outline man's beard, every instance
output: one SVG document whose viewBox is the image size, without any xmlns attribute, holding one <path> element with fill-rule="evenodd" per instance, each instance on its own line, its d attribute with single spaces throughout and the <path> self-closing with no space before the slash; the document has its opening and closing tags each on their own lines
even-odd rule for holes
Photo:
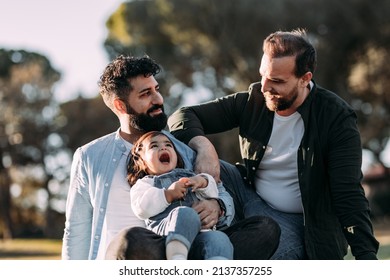
<svg viewBox="0 0 390 280">
<path fill-rule="evenodd" d="M 160 131 L 166 127 L 167 123 L 167 116 L 164 112 L 164 108 L 163 105 L 153 105 L 146 113 L 136 113 L 134 109 L 129 105 L 127 105 L 127 112 L 129 115 L 129 125 L 134 128 L 138 130 L 147 132 L 152 131 Z M 158 115 L 154 116 L 148 115 L 153 111 L 160 108 L 162 109 L 162 113 Z"/>
<path fill-rule="evenodd" d="M 286 97 L 278 98 L 274 101 L 273 101 L 266 99 L 266 105 L 269 110 L 274 111 L 283 111 L 288 109 L 293 105 L 296 100 L 298 96 L 298 90 L 295 86 L 289 93 Z M 276 94 L 267 94 L 272 97 L 272 95 L 278 95 Z"/>
</svg>

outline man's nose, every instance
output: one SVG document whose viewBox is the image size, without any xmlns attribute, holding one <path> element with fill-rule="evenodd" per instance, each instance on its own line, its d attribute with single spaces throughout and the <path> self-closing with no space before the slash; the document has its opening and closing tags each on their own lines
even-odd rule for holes
<svg viewBox="0 0 390 280">
<path fill-rule="evenodd" d="M 156 91 L 153 95 L 153 99 L 152 100 L 153 104 L 158 104 L 162 105 L 164 100 L 163 99 L 162 94 L 161 96 L 160 92 Z"/>
<path fill-rule="evenodd" d="M 270 84 L 267 79 L 263 78 L 261 80 L 261 90 L 264 94 L 264 92 L 268 92 L 271 91 L 272 88 L 271 88 Z"/>
</svg>

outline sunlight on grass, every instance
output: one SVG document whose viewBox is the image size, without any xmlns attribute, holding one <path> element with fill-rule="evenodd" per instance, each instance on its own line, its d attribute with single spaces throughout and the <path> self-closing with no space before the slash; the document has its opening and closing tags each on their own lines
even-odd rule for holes
<svg viewBox="0 0 390 280">
<path fill-rule="evenodd" d="M 35 239 L 13 239 L 15 240 L 4 241 L 0 241 L 0 260 L 53 260 L 60 259 L 61 252 L 62 240 Z"/>
<path fill-rule="evenodd" d="M 15 240 L 3 241 L 0 240 L 0 260 L 61 260 L 61 252 L 62 240 L 38 239 L 13 239 Z M 378 254 L 378 258 L 381 260 L 390 260 L 390 231 L 387 224 L 386 229 L 377 228 L 377 236 L 380 246 Z M 354 258 L 349 251 L 345 259 L 348 260 L 353 260 Z"/>
</svg>

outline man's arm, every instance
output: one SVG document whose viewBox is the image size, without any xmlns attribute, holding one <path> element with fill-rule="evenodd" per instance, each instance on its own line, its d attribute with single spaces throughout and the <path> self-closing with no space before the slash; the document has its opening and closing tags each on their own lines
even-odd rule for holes
<svg viewBox="0 0 390 280">
<path fill-rule="evenodd" d="M 169 131 L 178 139 L 187 144 L 196 136 L 204 136 L 208 134 L 213 134 L 227 131 L 239 126 L 240 120 L 249 96 L 247 92 L 242 92 L 240 93 L 232 94 L 215 100 L 197 105 L 180 108 L 171 115 L 168 120 Z"/>
<path fill-rule="evenodd" d="M 82 153 L 80 147 L 75 153 L 73 159 L 71 170 L 69 191 L 68 192 L 66 208 L 66 219 L 63 239 L 62 254 L 62 259 L 71 260 L 71 259 L 84 260 L 88 259 L 89 249 L 91 241 L 92 217 L 93 209 L 89 199 L 90 199 L 88 192 L 88 181 L 86 172 L 82 160 Z"/>
<path fill-rule="evenodd" d="M 248 93 L 237 93 L 231 95 L 198 105 L 180 108 L 169 117 L 168 122 L 169 128 L 172 134 L 178 139 L 186 143 L 197 152 L 197 156 L 194 168 L 196 172 L 203 172 L 211 174 L 218 183 L 220 180 L 220 169 L 218 155 L 213 145 L 204 135 L 218 133 L 230 130 L 238 126 L 240 121 L 242 111 L 244 110 L 248 97 Z"/>
<path fill-rule="evenodd" d="M 197 156 L 194 165 L 194 171 L 197 173 L 208 173 L 214 178 L 216 182 L 220 182 L 220 167 L 218 155 L 212 143 L 204 136 L 196 136 L 191 139 L 188 145 L 197 152 Z"/>
<path fill-rule="evenodd" d="M 332 129 L 331 133 L 332 137 L 329 141 L 329 146 L 328 165 L 333 201 L 337 215 L 343 228 L 344 234 L 351 248 L 352 253 L 356 259 L 377 259 L 376 255 L 378 250 L 378 243 L 374 236 L 369 214 L 370 209 L 361 184 L 361 164 L 362 156 L 360 136 L 356 123 L 356 117 L 351 112 L 351 115 L 341 120 Z"/>
</svg>

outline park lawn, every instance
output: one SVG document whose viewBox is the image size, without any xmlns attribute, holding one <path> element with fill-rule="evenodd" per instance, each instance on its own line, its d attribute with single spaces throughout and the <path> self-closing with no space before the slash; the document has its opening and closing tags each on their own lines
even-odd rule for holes
<svg viewBox="0 0 390 280">
<path fill-rule="evenodd" d="M 379 249 L 378 256 L 379 259 L 382 260 L 390 260 L 390 243 L 386 244 L 388 245 L 381 245 Z"/>
<path fill-rule="evenodd" d="M 15 239 L 7 241 L 0 241 L 0 260 L 57 260 L 61 259 L 61 252 L 62 240 L 40 239 Z"/>
<path fill-rule="evenodd" d="M 0 241 L 0 260 L 57 260 L 61 259 L 61 252 L 62 240 L 40 239 L 13 239 L 15 240 L 4 241 Z M 390 230 L 377 230 L 377 238 L 380 242 L 380 246 L 378 254 L 378 258 L 381 260 L 390 260 Z M 345 259 L 350 260 L 354 259 L 349 250 L 349 252 Z"/>
</svg>

